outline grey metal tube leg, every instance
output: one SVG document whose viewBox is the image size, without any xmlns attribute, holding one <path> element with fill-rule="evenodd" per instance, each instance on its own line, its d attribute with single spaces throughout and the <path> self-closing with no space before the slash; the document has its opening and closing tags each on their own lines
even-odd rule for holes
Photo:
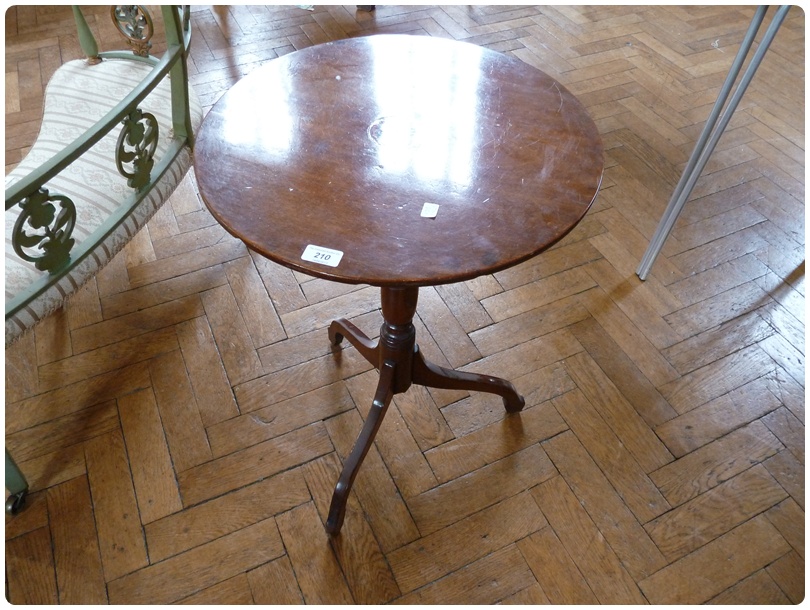
<svg viewBox="0 0 810 610">
<path fill-rule="evenodd" d="M 732 86 L 737 77 L 767 10 L 767 6 L 760 6 L 757 10 L 727 77 L 693 152 L 637 270 L 640 279 L 645 280 L 712 153 L 716 145 L 726 128 L 775 35 L 789 10 L 790 6 L 781 6 L 775 15 L 747 68 L 725 111 L 719 119 L 720 112 L 725 104 Z"/>
</svg>

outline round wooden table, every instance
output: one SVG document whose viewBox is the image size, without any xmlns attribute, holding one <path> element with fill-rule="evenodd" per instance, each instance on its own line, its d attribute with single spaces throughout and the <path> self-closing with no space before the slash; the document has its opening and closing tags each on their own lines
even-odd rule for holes
<svg viewBox="0 0 810 610">
<path fill-rule="evenodd" d="M 381 373 L 370 413 L 335 488 L 326 529 L 336 535 L 342 524 L 349 490 L 394 394 L 405 392 L 412 383 L 441 388 L 474 390 L 499 394 L 508 412 L 520 411 L 525 402 L 510 382 L 495 377 L 451 371 L 426 361 L 417 348 L 413 323 L 419 287 L 462 281 L 501 270 L 533 257 L 561 239 L 580 221 L 596 197 L 603 170 L 602 144 L 597 129 L 579 101 L 556 80 L 515 58 L 466 43 L 419 36 L 383 35 L 325 43 L 286 55 L 259 68 L 233 86 L 208 113 L 195 141 L 195 168 L 201 196 L 216 220 L 253 250 L 286 267 L 328 280 L 380 286 L 383 321 L 379 341 L 373 342 L 346 319 L 333 321 L 328 334 L 334 345 L 346 337 Z"/>
</svg>

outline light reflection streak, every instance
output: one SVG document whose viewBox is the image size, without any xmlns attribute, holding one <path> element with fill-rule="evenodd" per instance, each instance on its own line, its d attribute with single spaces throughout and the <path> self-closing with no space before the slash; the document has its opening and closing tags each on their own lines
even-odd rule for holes
<svg viewBox="0 0 810 610">
<path fill-rule="evenodd" d="M 453 189 L 463 189 L 471 185 L 473 173 L 473 154 L 477 131 L 477 90 L 479 83 L 481 54 L 432 54 L 429 47 L 410 48 L 411 57 L 402 57 L 402 48 L 396 45 L 379 45 L 374 54 L 373 78 L 379 117 L 375 140 L 378 144 L 378 161 L 384 172 L 399 174 L 411 173 L 419 180 L 429 182 L 444 181 Z"/>
<path fill-rule="evenodd" d="M 233 146 L 248 149 L 260 150 L 263 156 L 287 156 L 293 144 L 293 139 L 296 122 L 289 103 L 292 95 L 292 84 L 287 70 L 269 70 L 264 72 L 264 78 L 256 82 L 250 96 L 242 95 L 231 97 L 228 108 L 223 112 L 228 118 L 224 125 L 223 136 Z M 255 97 L 266 99 L 266 109 L 257 115 Z"/>
</svg>

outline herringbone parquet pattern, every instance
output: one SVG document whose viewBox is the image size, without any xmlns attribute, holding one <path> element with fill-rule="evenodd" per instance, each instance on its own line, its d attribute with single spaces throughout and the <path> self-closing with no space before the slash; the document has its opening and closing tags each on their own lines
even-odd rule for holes
<svg viewBox="0 0 810 610">
<path fill-rule="evenodd" d="M 191 82 L 208 108 L 240 76 L 282 54 L 332 39 L 389 32 L 457 38 L 509 53 L 549 73 L 580 97 L 600 127 L 606 150 L 605 184 L 594 208 L 570 236 L 540 257 L 494 276 L 421 291 L 416 329 L 422 349 L 436 363 L 510 378 L 528 400 L 521 415 L 506 417 L 498 397 L 418 388 L 396 397 L 354 487 L 342 536 L 331 543 L 322 526 L 334 482 L 371 402 L 377 373 L 349 346 L 333 354 L 325 332 L 330 320 L 344 315 L 373 337 L 381 321 L 377 290 L 329 283 L 291 272 L 250 253 L 215 223 L 196 196 L 193 175 L 131 244 L 63 310 L 6 351 L 6 441 L 35 489 L 23 513 L 6 521 L 6 595 L 16 603 L 791 603 L 804 598 L 804 13 L 794 6 L 647 282 L 634 273 L 753 14 L 753 7 L 628 7 L 382 6 L 370 14 L 351 7 L 195 7 Z M 6 170 L 16 164 L 36 136 L 43 87 L 55 67 L 79 54 L 69 8 L 24 6 L 6 12 Z M 88 21 L 104 35 L 102 10 L 88 9 Z"/>
</svg>

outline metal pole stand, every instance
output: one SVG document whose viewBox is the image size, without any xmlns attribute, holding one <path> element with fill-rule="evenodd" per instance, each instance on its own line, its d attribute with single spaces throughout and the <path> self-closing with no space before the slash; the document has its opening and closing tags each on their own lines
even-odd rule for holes
<svg viewBox="0 0 810 610">
<path fill-rule="evenodd" d="M 712 153 L 716 145 L 726 128 L 788 11 L 791 6 L 780 6 L 753 56 L 729 102 L 721 117 L 721 112 L 728 98 L 729 94 L 747 56 L 767 10 L 768 6 L 759 6 L 756 12 L 707 121 L 675 190 L 636 272 L 641 280 L 645 280 Z"/>
</svg>

